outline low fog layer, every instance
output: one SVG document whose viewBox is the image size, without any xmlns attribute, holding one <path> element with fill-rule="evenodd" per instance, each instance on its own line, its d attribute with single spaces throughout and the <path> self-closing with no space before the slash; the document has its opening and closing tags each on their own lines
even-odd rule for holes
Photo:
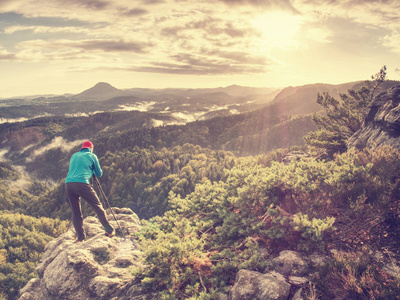
<svg viewBox="0 0 400 300">
<path fill-rule="evenodd" d="M 116 111 L 135 111 L 146 112 L 153 108 L 154 104 L 156 104 L 156 102 L 152 101 L 150 102 L 139 102 L 134 104 L 128 105 L 119 105 L 120 108 L 115 110 Z"/>
<path fill-rule="evenodd" d="M 53 149 L 60 148 L 63 152 L 67 152 L 71 151 L 74 147 L 76 147 L 84 142 L 84 140 L 76 140 L 72 142 L 70 142 L 66 141 L 63 137 L 59 136 L 53 139 L 50 143 L 35 150 L 33 152 L 26 160 L 27 160 L 27 162 L 34 160 L 37 156 L 41 155 L 46 151 Z"/>
<path fill-rule="evenodd" d="M 28 121 L 26 120 L 33 119 L 43 117 L 51 116 L 50 114 L 46 113 L 44 114 L 38 115 L 33 118 L 19 117 L 21 118 L 6 118 L 0 117 L 0 124 L 9 123 L 14 123 Z"/>
</svg>

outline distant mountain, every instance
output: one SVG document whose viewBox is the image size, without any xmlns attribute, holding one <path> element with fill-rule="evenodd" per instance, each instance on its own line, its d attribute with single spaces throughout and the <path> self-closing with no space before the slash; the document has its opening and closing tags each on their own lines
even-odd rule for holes
<svg viewBox="0 0 400 300">
<path fill-rule="evenodd" d="M 99 82 L 94 86 L 78 94 L 71 97 L 69 98 L 72 100 L 106 100 L 117 97 L 130 96 L 131 96 L 131 93 L 118 89 L 107 83 L 103 82 Z"/>
<path fill-rule="evenodd" d="M 282 113 L 295 115 L 306 114 L 318 111 L 321 109 L 320 105 L 316 103 L 317 95 L 326 92 L 337 99 L 340 99 L 340 93 L 346 93 L 350 89 L 354 87 L 358 82 L 349 82 L 351 83 L 338 84 L 340 85 L 324 84 L 320 83 L 294 87 L 285 87 L 275 98 L 272 105 L 276 106 L 278 111 Z"/>
<path fill-rule="evenodd" d="M 321 110 L 321 106 L 316 102 L 317 98 L 317 95 L 326 92 L 336 99 L 340 100 L 340 94 L 347 93 L 349 89 L 358 90 L 361 86 L 365 85 L 365 81 L 358 81 L 356 82 L 352 82 L 335 85 L 329 84 L 322 84 L 320 83 L 301 86 L 284 88 L 275 98 L 273 102 L 271 103 L 279 113 L 295 115 L 308 114 Z M 400 83 L 397 81 L 393 81 L 387 80 L 381 86 L 381 90 L 384 91 Z"/>
<path fill-rule="evenodd" d="M 171 104 L 196 102 L 220 105 L 221 102 L 225 104 L 231 103 L 237 103 L 256 102 L 259 104 L 267 103 L 273 100 L 276 95 L 280 90 L 273 88 L 268 88 L 246 87 L 237 85 L 233 85 L 225 87 L 211 88 L 204 88 L 188 89 L 174 88 L 156 89 L 134 88 L 122 90 L 118 89 L 107 83 L 103 82 L 99 82 L 94 86 L 78 94 L 69 97 L 68 99 L 74 101 L 102 101 L 109 100 L 111 101 L 115 98 L 119 98 L 120 103 L 126 97 L 135 98 L 137 102 L 139 98 L 143 101 L 170 102 Z M 130 103 L 132 100 L 125 99 Z"/>
<path fill-rule="evenodd" d="M 280 90 L 281 89 L 271 88 L 270 88 L 248 87 L 236 85 L 231 85 L 224 88 L 216 88 L 215 90 L 222 92 L 224 92 L 232 96 L 243 97 L 245 97 L 251 95 L 258 95 L 262 94 L 264 95 L 277 94 Z"/>
<path fill-rule="evenodd" d="M 267 100 L 272 100 L 275 96 L 281 89 L 273 88 L 247 87 L 236 85 L 232 85 L 227 87 L 207 88 L 201 88 L 189 89 L 177 88 L 155 89 L 150 89 L 136 88 L 128 89 L 127 91 L 141 97 L 152 95 L 161 95 L 166 94 L 179 96 L 192 97 L 204 94 L 210 94 L 225 93 L 233 97 L 246 97 L 254 95 L 266 95 Z"/>
<path fill-rule="evenodd" d="M 237 98 L 231 96 L 226 93 L 222 92 L 216 92 L 214 93 L 207 93 L 195 96 L 190 99 L 190 103 L 203 103 L 214 104 L 223 105 L 228 104 L 235 103 L 239 102 Z"/>
</svg>

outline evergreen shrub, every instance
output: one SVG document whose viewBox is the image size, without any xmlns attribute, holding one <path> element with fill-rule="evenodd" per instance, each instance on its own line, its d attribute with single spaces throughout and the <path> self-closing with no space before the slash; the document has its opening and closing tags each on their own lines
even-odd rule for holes
<svg viewBox="0 0 400 300">
<path fill-rule="evenodd" d="M 149 290 L 158 291 L 163 299 L 205 299 L 225 290 L 227 286 L 234 284 L 236 274 L 240 268 L 264 272 L 269 268 L 268 260 L 284 249 L 300 251 L 305 254 L 324 250 L 333 245 L 347 247 L 348 230 L 357 237 L 353 246 L 357 247 L 377 239 L 371 229 L 360 234 L 355 224 L 364 224 L 368 215 L 375 221 L 399 200 L 395 197 L 399 182 L 400 159 L 399 152 L 389 147 L 385 147 L 375 150 L 357 151 L 353 149 L 345 153 L 336 156 L 334 160 L 327 162 L 313 159 L 295 160 L 287 164 L 269 159 L 265 165 L 263 157 L 251 157 L 238 159 L 234 168 L 226 170 L 222 181 L 205 180 L 197 184 L 193 192 L 184 196 L 171 191 L 169 195 L 170 210 L 160 217 L 151 219 L 145 226 L 141 235 L 146 267 L 135 272 Z M 391 295 L 392 291 L 397 291 L 397 286 L 376 266 L 367 267 L 362 258 L 357 259 L 350 255 L 343 258 L 336 258 L 335 275 L 342 274 L 344 279 L 332 279 L 321 270 L 321 282 L 315 281 L 316 292 L 325 295 L 332 293 L 326 285 L 330 280 L 339 286 L 343 285 L 347 295 Z M 345 220 L 351 220 L 352 224 L 346 224 Z M 388 285 L 388 289 L 379 286 Z M 351 280 L 355 283 L 350 287 Z"/>
</svg>

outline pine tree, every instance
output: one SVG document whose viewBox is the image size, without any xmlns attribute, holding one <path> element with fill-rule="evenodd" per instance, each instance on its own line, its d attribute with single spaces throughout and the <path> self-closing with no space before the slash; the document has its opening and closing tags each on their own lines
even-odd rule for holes
<svg viewBox="0 0 400 300">
<path fill-rule="evenodd" d="M 330 154 L 347 151 L 346 142 L 354 133 L 360 129 L 367 112 L 368 107 L 374 99 L 379 90 L 381 85 L 386 79 L 386 66 L 383 66 L 378 73 L 372 76 L 371 81 L 367 81 L 365 86 L 362 87 L 357 91 L 350 89 L 347 94 L 340 94 L 340 100 L 337 100 L 328 93 L 318 94 L 316 102 L 322 106 L 323 114 L 314 114 L 313 120 L 319 130 L 309 133 L 305 138 L 306 142 L 310 145 L 325 149 Z"/>
</svg>

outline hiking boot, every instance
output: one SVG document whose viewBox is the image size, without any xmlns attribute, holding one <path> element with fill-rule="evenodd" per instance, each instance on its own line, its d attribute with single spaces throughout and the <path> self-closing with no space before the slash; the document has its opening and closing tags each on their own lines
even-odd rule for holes
<svg viewBox="0 0 400 300">
<path fill-rule="evenodd" d="M 73 242 L 75 243 L 79 243 L 85 241 L 85 238 L 78 238 L 78 239 Z"/>
<path fill-rule="evenodd" d="M 112 230 L 105 233 L 105 236 L 110 237 L 110 238 L 114 236 L 115 236 L 115 231 L 113 228 Z"/>
</svg>

